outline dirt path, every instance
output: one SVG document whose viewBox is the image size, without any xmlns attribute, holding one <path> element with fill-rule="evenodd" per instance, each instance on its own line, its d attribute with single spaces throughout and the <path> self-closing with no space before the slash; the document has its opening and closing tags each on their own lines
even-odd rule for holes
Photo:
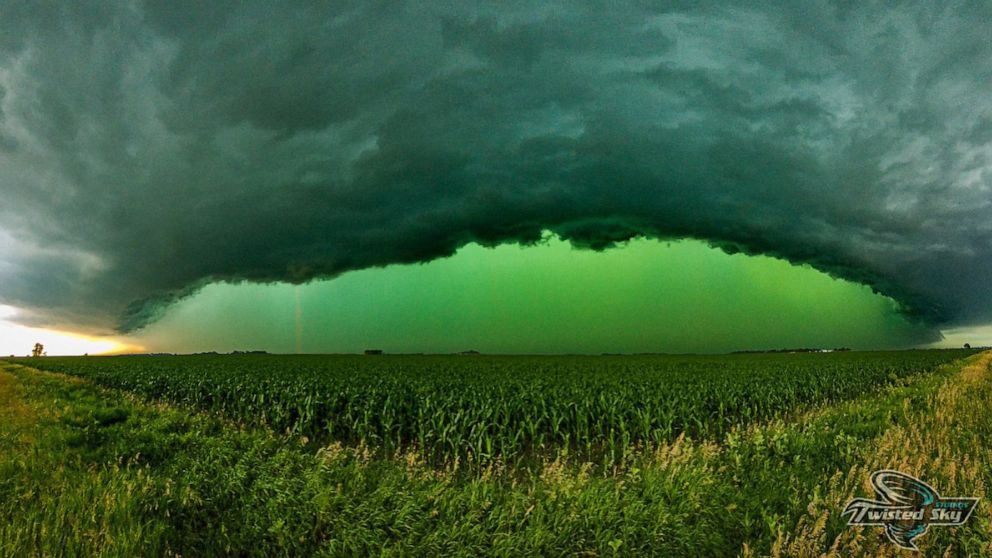
<svg viewBox="0 0 992 558">
<path fill-rule="evenodd" d="M 31 443 L 33 439 L 31 427 L 37 422 L 37 413 L 35 409 L 25 403 L 21 395 L 17 378 L 0 366 L 0 426 L 0 447 L 7 451 L 11 449 L 8 445 L 13 444 L 20 446 Z"/>
</svg>

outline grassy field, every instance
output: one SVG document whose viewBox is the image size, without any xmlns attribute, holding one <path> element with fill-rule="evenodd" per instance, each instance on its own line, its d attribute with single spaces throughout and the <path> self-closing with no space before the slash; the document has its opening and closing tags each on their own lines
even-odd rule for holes
<svg viewBox="0 0 992 558">
<path fill-rule="evenodd" d="M 868 476 L 875 469 L 893 468 L 922 477 L 944 494 L 983 497 L 971 521 L 961 528 L 935 528 L 917 541 L 925 556 L 992 556 L 992 528 L 985 486 L 992 486 L 991 355 L 957 351 L 906 352 L 684 357 L 304 357 L 236 356 L 16 359 L 0 366 L 0 556 L 369 556 L 615 556 L 899 556 L 877 527 L 848 528 L 840 513 L 849 498 L 869 495 Z"/>
</svg>

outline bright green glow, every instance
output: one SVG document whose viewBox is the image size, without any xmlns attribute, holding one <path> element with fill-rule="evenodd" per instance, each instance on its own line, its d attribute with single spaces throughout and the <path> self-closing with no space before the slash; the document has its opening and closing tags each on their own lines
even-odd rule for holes
<svg viewBox="0 0 992 558">
<path fill-rule="evenodd" d="M 727 254 L 696 241 L 663 242 L 641 239 L 602 253 L 576 249 L 554 237 L 539 246 L 464 247 L 455 256 L 423 264 L 364 270 L 300 287 L 285 285 L 213 285 L 170 309 L 165 318 L 135 339 L 150 350 L 185 352 L 210 350 L 261 349 L 277 352 L 354 352 L 377 347 L 390 352 L 447 352 L 475 349 L 485 352 L 543 353 L 556 352 L 715 352 L 742 349 L 810 346 L 867 348 L 908 346 L 921 342 L 929 332 L 902 319 L 893 300 L 873 294 L 867 287 L 837 280 L 808 267 L 798 267 L 774 258 Z"/>
</svg>

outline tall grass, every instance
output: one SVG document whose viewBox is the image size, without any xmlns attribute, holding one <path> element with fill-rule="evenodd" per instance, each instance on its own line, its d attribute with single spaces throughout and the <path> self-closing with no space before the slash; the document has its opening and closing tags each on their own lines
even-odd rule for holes
<svg viewBox="0 0 992 558">
<path fill-rule="evenodd" d="M 722 556 L 757 555 L 808 556 L 878 556 L 889 552 L 872 528 L 853 531 L 838 516 L 847 498 L 865 494 L 862 477 L 875 466 L 908 467 L 948 495 L 985 496 L 990 481 L 991 414 L 974 411 L 992 406 L 992 379 L 986 359 L 961 372 L 950 365 L 844 402 L 729 430 L 722 438 L 691 440 L 683 436 L 654 446 L 631 449 L 610 469 L 545 456 L 523 480 L 499 462 L 465 475 L 456 460 L 437 466 L 413 449 L 383 460 L 367 446 L 332 443 L 318 448 L 267 429 L 239 428 L 217 416 L 139 400 L 120 392 L 61 376 L 0 364 L 0 556 Z M 988 504 L 984 498 L 975 522 L 954 530 L 934 530 L 923 538 L 924 556 L 989 554 Z"/>
</svg>

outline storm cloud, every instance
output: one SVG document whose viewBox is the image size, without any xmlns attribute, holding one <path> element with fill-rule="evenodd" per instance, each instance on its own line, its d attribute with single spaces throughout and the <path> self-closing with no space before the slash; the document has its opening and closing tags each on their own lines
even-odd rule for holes
<svg viewBox="0 0 992 558">
<path fill-rule="evenodd" d="M 635 236 L 703 239 L 728 251 L 774 255 L 871 286 L 903 303 L 906 312 L 936 325 L 992 322 L 992 213 L 989 170 L 992 166 L 992 43 L 988 37 L 992 11 L 988 3 L 753 3 L 747 8 L 701 3 L 534 2 L 466 3 L 335 2 L 321 8 L 265 2 L 23 3 L 4 0 L 0 13 L 0 302 L 21 308 L 23 321 L 101 331 L 131 331 L 152 322 L 166 305 L 213 281 L 300 282 L 362 268 L 445 257 L 467 243 L 535 242 L 547 229 L 583 248 L 604 249 Z"/>
</svg>

